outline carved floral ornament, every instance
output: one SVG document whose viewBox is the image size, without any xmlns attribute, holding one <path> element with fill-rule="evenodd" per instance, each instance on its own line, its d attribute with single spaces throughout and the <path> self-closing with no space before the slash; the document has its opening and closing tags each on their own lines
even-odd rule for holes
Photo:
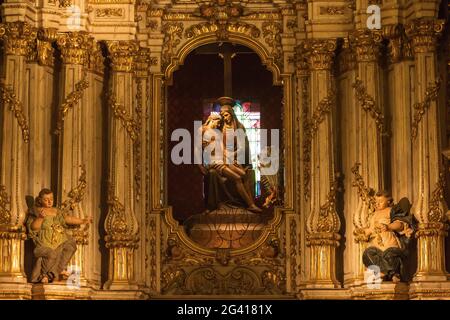
<svg viewBox="0 0 450 320">
<path fill-rule="evenodd" d="M 64 33 L 58 36 L 57 43 L 61 50 L 61 55 L 63 63 L 67 64 L 88 65 L 88 54 L 92 51 L 94 43 L 94 38 L 88 34 L 90 33 L 83 31 L 78 31 L 74 32 Z"/>
<path fill-rule="evenodd" d="M 6 191 L 6 187 L 2 185 L 0 185 L 0 225 L 6 225 L 10 223 L 11 215 L 9 207 L 10 205 L 10 198 Z"/>
<path fill-rule="evenodd" d="M 0 36 L 3 40 L 5 53 L 12 55 L 29 56 L 33 56 L 35 52 L 34 48 L 37 35 L 37 28 L 36 28 L 25 22 L 19 21 L 14 22 L 10 22 L 0 25 Z"/>
<path fill-rule="evenodd" d="M 21 101 L 17 98 L 14 92 L 15 91 L 12 86 L 6 86 L 3 79 L 0 83 L 0 99 L 5 107 L 9 105 L 10 112 L 12 111 L 22 132 L 22 136 L 25 143 L 28 143 L 30 138 L 30 132 L 28 122 L 23 111 L 23 105 Z"/>
<path fill-rule="evenodd" d="M 133 72 L 133 64 L 134 56 L 139 52 L 139 46 L 137 41 L 107 41 L 108 53 L 111 60 L 111 66 L 113 71 L 122 72 Z"/>
<path fill-rule="evenodd" d="M 380 56 L 382 41 L 383 41 L 382 32 L 378 30 L 372 30 L 365 28 L 363 29 L 356 30 L 349 35 L 349 39 L 351 47 L 353 47 L 356 54 L 357 62 L 373 62 L 378 60 Z"/>
<path fill-rule="evenodd" d="M 80 166 L 81 170 L 81 174 L 78 180 L 78 185 L 72 189 L 71 189 L 67 195 L 68 199 L 64 201 L 61 205 L 61 209 L 64 210 L 74 210 L 77 204 L 81 203 L 83 199 L 86 192 L 87 185 L 86 178 L 86 172 L 85 167 L 86 166 L 82 165 Z"/>
</svg>

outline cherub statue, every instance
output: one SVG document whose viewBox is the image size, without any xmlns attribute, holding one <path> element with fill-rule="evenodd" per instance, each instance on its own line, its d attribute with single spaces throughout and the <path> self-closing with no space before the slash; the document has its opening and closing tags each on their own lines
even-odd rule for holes
<svg viewBox="0 0 450 320">
<path fill-rule="evenodd" d="M 49 283 L 61 279 L 66 279 L 71 275 L 65 270 L 68 263 L 76 250 L 76 241 L 66 233 L 67 225 L 77 225 L 88 224 L 92 222 L 92 218 L 82 219 L 67 215 L 65 212 L 57 208 L 53 207 L 53 191 L 44 188 L 40 191 L 38 196 L 35 200 L 34 206 L 29 209 L 29 213 L 26 224 L 29 235 L 35 244 L 34 255 L 37 259 L 36 263 L 33 269 L 31 282 Z"/>
<path fill-rule="evenodd" d="M 412 219 L 410 212 L 411 204 L 407 198 L 403 198 L 395 205 L 393 205 L 393 200 L 389 193 L 385 191 L 381 191 L 375 194 L 376 205 L 376 209 L 369 219 L 369 227 L 356 230 L 356 235 L 365 238 L 369 241 L 369 245 L 363 254 L 363 262 L 366 267 L 375 265 L 380 268 L 380 275 L 383 280 L 397 282 L 401 281 L 403 264 L 408 252 L 407 249 L 409 240 L 413 234 Z"/>
</svg>

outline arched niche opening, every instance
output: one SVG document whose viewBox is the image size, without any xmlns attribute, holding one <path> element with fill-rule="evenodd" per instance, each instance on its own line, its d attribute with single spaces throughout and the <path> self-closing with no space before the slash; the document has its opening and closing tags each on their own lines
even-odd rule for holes
<svg viewBox="0 0 450 320">
<path fill-rule="evenodd" d="M 281 204 L 283 198 L 282 181 L 283 163 L 279 161 L 279 169 L 275 175 L 277 180 L 268 181 L 261 173 L 261 148 L 264 144 L 262 135 L 267 135 L 267 145 L 278 143 L 281 155 L 283 149 L 282 142 L 282 110 L 283 86 L 273 84 L 273 75 L 262 63 L 257 53 L 243 45 L 226 42 L 216 42 L 197 47 L 188 54 L 179 69 L 173 73 L 171 84 L 167 88 L 166 142 L 168 147 L 166 151 L 167 161 L 166 199 L 168 205 L 172 207 L 173 217 L 184 227 L 191 239 L 207 248 L 239 248 L 250 245 L 260 234 L 263 226 L 273 217 L 274 207 Z M 247 238 L 238 240 L 231 236 L 219 239 L 199 239 L 192 231 L 193 226 L 199 223 L 198 217 L 210 213 L 209 199 L 211 183 L 207 176 L 202 175 L 199 165 L 194 163 L 194 136 L 196 132 L 194 121 L 204 123 L 211 114 L 220 113 L 221 106 L 216 99 L 225 96 L 233 97 L 235 103 L 233 108 L 238 119 L 244 126 L 249 142 L 254 180 L 246 189 L 253 191 L 254 202 L 263 212 L 232 219 L 232 223 L 244 223 L 247 229 L 254 228 L 250 235 L 247 231 Z M 191 163 L 174 163 L 172 152 L 180 142 L 180 138 L 172 141 L 172 135 L 179 129 L 187 131 L 191 137 L 190 154 Z M 277 190 L 273 203 L 264 205 L 271 193 L 270 186 L 276 184 Z M 216 225 L 225 223 L 221 217 L 215 217 L 211 222 Z M 278 130 L 279 139 L 275 142 L 271 138 L 272 131 Z M 232 210 L 228 214 L 232 215 L 237 212 Z M 232 182 L 224 179 L 226 184 Z M 244 207 L 246 201 L 241 201 Z"/>
</svg>

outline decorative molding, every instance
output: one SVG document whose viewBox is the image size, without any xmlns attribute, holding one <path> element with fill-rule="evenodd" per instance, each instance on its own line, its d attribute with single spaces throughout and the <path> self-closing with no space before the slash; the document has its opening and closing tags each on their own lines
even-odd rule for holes
<svg viewBox="0 0 450 320">
<path fill-rule="evenodd" d="M 422 119 L 426 112 L 430 107 L 432 102 L 437 100 L 439 93 L 441 82 L 440 78 L 437 78 L 434 83 L 430 83 L 426 90 L 425 94 L 425 98 L 423 102 L 415 103 L 414 108 L 415 112 L 413 117 L 412 130 L 411 134 L 414 140 L 416 138 L 418 133 L 419 125 Z"/>
<path fill-rule="evenodd" d="M 248 20 L 261 20 L 266 21 L 281 20 L 283 19 L 283 15 L 281 13 L 277 12 L 257 12 L 255 13 L 251 13 L 247 15 L 245 15 L 245 19 Z"/>
<path fill-rule="evenodd" d="M 296 293 L 297 287 L 297 280 L 296 282 L 297 276 L 297 257 L 298 253 L 297 244 L 298 243 L 297 236 L 297 225 L 296 221 L 294 217 L 290 220 L 290 256 L 290 264 L 291 286 L 291 290 Z"/>
<path fill-rule="evenodd" d="M 6 55 L 26 56 L 28 61 L 32 61 L 36 54 L 35 46 L 36 47 L 37 30 L 38 29 L 25 22 L 19 21 L 14 22 L 10 22 L 4 23 L 0 29 L 0 35 L 3 41 L 3 47 L 5 51 Z"/>
<path fill-rule="evenodd" d="M 113 116 L 119 121 L 120 121 L 126 130 L 132 141 L 136 141 L 139 136 L 139 131 L 138 126 L 136 123 L 128 113 L 124 107 L 116 102 L 116 98 L 111 91 L 109 94 L 109 104 L 113 112 Z"/>
<path fill-rule="evenodd" d="M 228 38 L 228 33 L 237 33 L 251 37 L 256 38 L 260 37 L 260 30 L 256 26 L 241 22 L 233 23 L 226 26 L 225 31 L 227 33 L 222 35 L 223 39 Z M 185 33 L 185 37 L 189 39 L 200 35 L 219 32 L 220 30 L 217 24 L 213 23 L 205 22 L 207 23 L 202 23 L 194 25 L 186 29 Z"/>
<path fill-rule="evenodd" d="M 10 197 L 7 193 L 6 191 L 6 187 L 2 185 L 0 185 L 0 225 L 6 225 L 10 224 L 11 217 L 11 213 L 9 208 L 8 208 L 10 204 Z"/>
<path fill-rule="evenodd" d="M 133 65 L 134 63 L 133 69 L 137 78 L 144 78 L 148 77 L 150 65 L 155 65 L 157 61 L 155 61 L 156 58 L 150 56 L 150 49 L 148 48 L 140 47 L 138 51 L 136 53 L 133 60 Z"/>
<path fill-rule="evenodd" d="M 384 123 L 384 116 L 381 110 L 377 105 L 373 97 L 368 94 L 365 86 L 363 82 L 356 76 L 355 81 L 352 85 L 354 89 L 355 87 L 356 97 L 364 111 L 369 113 L 372 118 L 375 122 L 378 130 L 381 135 L 387 135 Z"/>
<path fill-rule="evenodd" d="M 320 7 L 320 15 L 344 15 L 346 11 L 348 8 L 349 7 L 345 5 L 343 6 L 336 6 Z"/>
<path fill-rule="evenodd" d="M 412 39 L 412 46 L 415 53 L 433 52 L 436 51 L 436 45 L 437 40 L 441 35 L 444 29 L 445 24 L 445 20 L 439 20 L 423 18 L 419 18 L 413 20 L 406 25 L 406 33 L 408 37 Z"/>
<path fill-rule="evenodd" d="M 365 28 L 353 31 L 349 36 L 349 40 L 351 45 L 355 50 L 356 56 L 358 62 L 377 62 L 381 54 L 381 48 L 383 39 L 381 31 L 377 30 L 372 30 Z"/>
<path fill-rule="evenodd" d="M 268 46 L 272 49 L 270 53 L 272 55 L 276 62 L 280 67 L 280 70 L 283 63 L 283 58 L 281 41 L 282 25 L 278 22 L 271 21 L 263 22 L 262 27 L 263 37 Z"/>
<path fill-rule="evenodd" d="M 101 18 L 104 17 L 120 17 L 124 16 L 124 8 L 97 8 L 95 11 L 96 18 L 97 17 Z"/>
<path fill-rule="evenodd" d="M 170 64 L 171 58 L 176 54 L 176 48 L 181 41 L 182 37 L 182 33 L 184 29 L 183 23 L 179 22 L 169 22 L 171 23 L 166 23 L 162 25 L 161 30 L 164 35 L 164 42 L 162 52 L 162 63 L 163 69 Z"/>
<path fill-rule="evenodd" d="M 14 92 L 12 85 L 6 86 L 3 80 L 0 83 L 0 94 L 1 100 L 4 106 L 9 105 L 9 109 L 13 112 L 16 119 L 21 129 L 22 133 L 23 140 L 25 143 L 29 143 L 30 135 L 29 125 L 28 124 L 23 111 L 23 106 L 22 102 L 18 100 Z"/>
<path fill-rule="evenodd" d="M 157 232 L 156 223 L 156 218 L 153 216 L 149 218 L 150 220 L 148 224 L 149 226 L 149 231 L 150 237 L 149 241 L 150 251 L 150 289 L 154 291 L 158 290 L 157 289 L 157 258 L 156 254 L 157 250 L 157 239 L 156 234 L 157 236 L 156 230 Z"/>
<path fill-rule="evenodd" d="M 93 38 L 88 32 L 82 31 L 78 31 L 74 32 L 64 33 L 57 38 L 57 43 L 61 50 L 61 57 L 64 64 L 87 65 L 88 63 L 88 56 L 93 48 Z"/>
<path fill-rule="evenodd" d="M 86 172 L 85 167 L 86 166 L 82 165 L 80 166 L 81 170 L 81 174 L 78 180 L 78 185 L 74 188 L 69 191 L 68 196 L 69 199 L 65 200 L 60 206 L 62 210 L 66 211 L 67 210 L 74 210 L 77 204 L 84 200 L 83 199 L 86 192 L 87 185 L 86 178 Z"/>
<path fill-rule="evenodd" d="M 60 107 L 59 110 L 58 118 L 55 131 L 54 132 L 55 135 L 60 135 L 64 127 L 65 118 L 69 110 L 75 107 L 79 102 L 83 96 L 84 91 L 89 87 L 89 81 L 87 80 L 87 76 L 86 72 L 84 72 L 81 80 L 75 84 L 75 90 L 67 95 Z"/>
<path fill-rule="evenodd" d="M 135 162 L 134 176 L 136 200 L 139 201 L 141 196 L 142 184 L 141 186 L 142 164 L 142 160 L 141 145 L 142 123 L 143 114 L 142 99 L 143 98 L 142 91 L 142 80 L 139 78 L 137 78 L 136 83 L 136 96 L 135 119 L 137 138 L 134 142 L 133 146 L 133 150 Z"/>
<path fill-rule="evenodd" d="M 432 193 L 432 196 L 429 203 L 428 221 L 433 223 L 438 222 L 445 222 L 446 216 L 441 204 L 444 202 L 445 177 L 444 173 L 440 173 L 438 181 L 436 184 L 435 188 Z"/>
</svg>

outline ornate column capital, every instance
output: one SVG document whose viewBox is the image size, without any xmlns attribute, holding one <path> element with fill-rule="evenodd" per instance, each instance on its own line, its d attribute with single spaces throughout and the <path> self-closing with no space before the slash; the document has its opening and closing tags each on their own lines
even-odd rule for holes
<svg viewBox="0 0 450 320">
<path fill-rule="evenodd" d="M 93 47 L 93 51 L 89 54 L 88 69 L 89 71 L 98 73 L 103 74 L 105 66 L 104 62 L 105 60 L 104 56 L 103 55 L 101 46 L 99 42 L 94 42 Z"/>
<path fill-rule="evenodd" d="M 354 50 L 351 46 L 348 38 L 345 38 L 343 43 L 341 52 L 340 53 L 337 58 L 338 60 L 338 70 L 340 74 L 344 73 L 351 70 L 355 69 L 356 65 L 356 54 Z"/>
<path fill-rule="evenodd" d="M 406 33 L 412 40 L 412 46 L 415 53 L 426 52 L 434 52 L 436 49 L 436 44 L 437 40 L 441 35 L 443 31 L 445 22 L 444 20 L 436 20 L 423 18 L 419 18 L 413 20 L 406 25 Z"/>
<path fill-rule="evenodd" d="M 150 56 L 150 49 L 148 48 L 140 47 L 134 58 L 133 63 L 134 61 L 134 66 L 133 68 L 135 72 L 135 75 L 140 78 L 144 78 L 148 76 L 149 72 L 150 65 L 151 65 L 153 60 Z"/>
<path fill-rule="evenodd" d="M 139 52 L 139 44 L 135 41 L 108 41 L 107 45 L 108 49 L 108 53 L 111 60 L 111 66 L 113 71 L 120 72 L 133 72 L 133 63 L 135 55 Z"/>
<path fill-rule="evenodd" d="M 389 40 L 387 47 L 389 56 L 389 62 L 394 63 L 400 62 L 403 59 L 409 59 L 413 58 L 413 54 L 410 42 L 406 35 L 404 26 L 400 24 L 394 25 L 387 25 L 383 27 L 383 36 Z"/>
<path fill-rule="evenodd" d="M 363 29 L 359 29 L 354 31 L 349 35 L 349 39 L 352 46 L 355 50 L 356 54 L 356 58 L 358 62 L 374 62 L 378 61 L 379 56 L 383 38 L 381 32 L 377 30 L 370 30 L 365 28 Z"/>
<path fill-rule="evenodd" d="M 4 41 L 4 45 L 5 53 L 11 55 L 27 56 L 27 58 L 35 54 L 34 46 L 37 35 L 37 28 L 36 28 L 25 22 L 18 21 L 16 22 L 10 22 L 3 24 L 0 28 L 0 35 Z"/>
<path fill-rule="evenodd" d="M 54 42 L 57 40 L 57 29 L 53 28 L 42 28 L 38 30 L 37 37 L 37 60 L 39 64 L 46 66 L 54 66 L 54 50 L 52 44 Z"/>
<path fill-rule="evenodd" d="M 309 39 L 300 43 L 300 44 L 297 48 L 298 52 L 305 55 L 308 59 L 308 63 L 311 70 L 330 70 L 333 62 L 333 60 L 337 46 L 337 42 L 336 39 Z"/>
<path fill-rule="evenodd" d="M 88 55 L 92 49 L 93 43 L 93 39 L 88 32 L 82 31 L 77 31 L 75 32 L 65 33 L 60 35 L 57 40 L 57 43 L 61 50 L 62 61 L 66 64 L 87 65 L 88 61 Z"/>
</svg>

